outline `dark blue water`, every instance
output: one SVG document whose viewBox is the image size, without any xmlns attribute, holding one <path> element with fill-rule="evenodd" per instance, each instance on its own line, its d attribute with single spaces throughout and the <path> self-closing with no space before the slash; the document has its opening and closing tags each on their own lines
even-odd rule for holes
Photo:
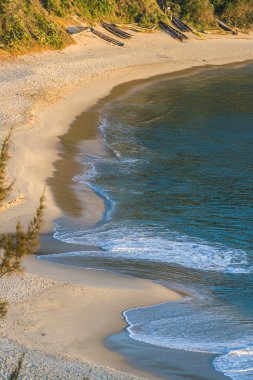
<svg viewBox="0 0 253 380">
<path fill-rule="evenodd" d="M 126 272 L 131 272 L 131 264 L 136 268 L 145 262 L 145 276 L 171 284 L 185 284 L 196 296 L 186 298 L 172 307 L 168 304 L 130 310 L 124 313 L 129 325 L 128 332 L 133 339 L 163 347 L 220 354 L 213 364 L 217 370 L 221 371 L 235 380 L 253 380 L 253 236 L 253 64 L 238 68 L 226 67 L 198 70 L 188 76 L 163 79 L 111 102 L 102 110 L 99 131 L 106 147 L 106 154 L 102 157 L 88 155 L 84 159 L 90 164 L 90 170 L 77 178 L 91 187 L 105 199 L 107 210 L 104 221 L 89 230 L 57 227 L 54 237 L 69 243 L 94 244 L 103 248 L 104 252 L 75 252 L 67 254 L 68 264 L 79 265 L 82 258 L 102 256 L 106 260 L 120 260 L 122 270 L 127 267 Z"/>
</svg>

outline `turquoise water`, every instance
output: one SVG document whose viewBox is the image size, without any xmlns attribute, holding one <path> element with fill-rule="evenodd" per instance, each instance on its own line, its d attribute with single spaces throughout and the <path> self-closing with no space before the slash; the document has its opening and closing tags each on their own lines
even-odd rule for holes
<svg viewBox="0 0 253 380">
<path fill-rule="evenodd" d="M 152 307 L 129 310 L 124 313 L 128 326 L 128 333 L 132 339 L 162 347 L 220 354 L 212 363 L 215 368 L 235 380 L 253 380 L 253 252 L 252 247 L 253 207 L 253 64 L 238 68 L 228 67 L 197 70 L 188 76 L 160 80 L 132 93 L 128 96 L 119 98 L 106 105 L 101 112 L 100 135 L 106 147 L 106 154 L 102 157 L 89 155 L 83 158 L 90 168 L 88 172 L 74 178 L 94 189 L 105 201 L 106 211 L 103 221 L 88 230 L 65 227 L 58 220 L 54 238 L 68 243 L 91 244 L 103 247 L 103 252 L 71 252 L 46 259 L 73 265 L 87 266 L 87 261 L 101 256 L 105 266 L 118 269 L 122 272 L 151 278 L 177 288 L 184 286 L 192 292 L 192 296 L 172 305 L 168 303 Z"/>
</svg>

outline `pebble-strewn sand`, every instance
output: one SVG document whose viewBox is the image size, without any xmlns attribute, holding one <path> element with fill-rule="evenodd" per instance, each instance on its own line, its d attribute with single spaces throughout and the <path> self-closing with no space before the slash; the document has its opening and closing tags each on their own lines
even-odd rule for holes
<svg viewBox="0 0 253 380">
<path fill-rule="evenodd" d="M 137 380 L 142 378 L 129 375 L 125 373 L 96 365 L 87 363 L 83 363 L 58 356 L 48 355 L 45 352 L 34 349 L 28 349 L 6 338 L 0 338 L 0 380 L 9 380 L 10 373 L 16 366 L 20 358 L 24 355 L 22 367 L 19 379 L 40 380 L 57 380 L 55 379 L 82 380 Z"/>
<path fill-rule="evenodd" d="M 25 345 L 19 344 L 15 339 L 16 334 L 25 334 L 27 329 L 36 329 L 36 325 L 32 326 L 32 319 L 13 318 L 9 316 L 0 322 L 0 379 L 4 379 L 9 380 L 9 376 L 11 372 L 17 364 L 19 359 L 24 356 L 20 378 L 24 379 L 43 380 L 50 379 L 54 380 L 59 379 L 83 380 L 86 375 L 89 380 L 95 379 L 116 380 L 139 379 L 137 377 L 102 367 L 93 363 L 85 363 L 62 356 L 49 354 L 44 351 Z M 29 303 L 29 308 L 28 312 L 31 316 L 36 313 L 36 302 L 42 294 L 48 291 L 52 292 L 59 288 L 62 293 L 64 288 L 70 289 L 74 292 L 79 290 L 69 283 L 61 282 L 35 276 L 31 274 L 26 273 L 22 275 L 15 275 L 0 279 L 0 297 L 6 300 L 10 304 L 12 309 L 18 310 L 18 314 L 22 315 L 25 311 L 27 303 Z M 12 339 L 8 338 L 8 335 L 12 335 Z"/>
<path fill-rule="evenodd" d="M 108 350 L 103 346 L 103 341 L 107 335 L 122 330 L 125 325 L 121 312 L 126 309 L 138 306 L 143 306 L 182 298 L 178 294 L 164 287 L 146 280 L 117 275 L 112 273 L 53 265 L 30 256 L 25 262 L 26 273 L 0 278 L 0 298 L 9 302 L 8 315 L 0 321 L 0 361 L 5 363 L 2 371 L 6 372 L 6 368 L 13 367 L 13 363 L 17 362 L 21 352 L 25 352 L 25 359 L 23 368 L 29 379 L 75 379 L 93 369 L 91 379 L 123 379 L 123 374 L 106 369 L 103 373 L 101 365 L 123 371 L 132 375 L 145 377 L 145 373 L 132 368 L 121 356 Z M 67 367 L 69 372 L 67 376 Z"/>
</svg>

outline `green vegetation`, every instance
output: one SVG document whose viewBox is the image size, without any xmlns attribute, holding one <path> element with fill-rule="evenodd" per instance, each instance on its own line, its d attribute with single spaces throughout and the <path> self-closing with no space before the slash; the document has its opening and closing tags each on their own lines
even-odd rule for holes
<svg viewBox="0 0 253 380">
<path fill-rule="evenodd" d="M 138 22 L 144 24 L 158 21 L 156 16 L 160 15 L 162 18 L 162 13 L 156 1 L 157 0 L 82 0 L 78 0 L 74 1 L 68 0 L 44 0 L 43 4 L 48 12 L 57 16 L 60 17 L 66 16 L 69 12 L 78 14 L 82 18 L 91 23 L 104 19 L 124 22 Z"/>
<path fill-rule="evenodd" d="M 9 379 L 10 380 L 18 380 L 22 365 L 23 364 L 24 354 L 22 354 L 22 355 L 18 361 L 17 365 L 11 373 Z"/>
<path fill-rule="evenodd" d="M 45 198 L 44 191 L 39 201 L 39 205 L 34 216 L 28 225 L 26 232 L 23 228 L 20 222 L 17 222 L 16 228 L 16 232 L 12 234 L 4 234 L 0 235 L 0 245 L 1 249 L 0 264 L 0 278 L 6 275 L 10 275 L 14 273 L 22 272 L 22 260 L 26 255 L 35 253 L 39 245 L 39 233 L 42 222 L 43 213 L 45 206 Z M 6 314 L 7 310 L 7 304 L 4 300 L 0 300 L 0 317 L 2 317 Z"/>
<path fill-rule="evenodd" d="M 128 22 L 136 22 L 145 25 L 157 23 L 158 19 L 164 16 L 156 0 L 62 0 L 0 0 L 0 47 L 9 50 L 19 51 L 37 48 L 44 48 L 59 49 L 72 42 L 71 38 L 66 32 L 62 22 L 70 24 L 73 22 L 72 16 L 78 16 L 81 22 L 86 21 L 89 25 L 102 20 Z"/>
<path fill-rule="evenodd" d="M 43 192 L 40 198 L 38 207 L 34 216 L 29 223 L 25 231 L 21 224 L 21 223 L 17 221 L 16 228 L 16 232 L 11 234 L 4 234 L 0 235 L 0 279 L 4 276 L 19 272 L 22 270 L 22 259 L 27 255 L 35 253 L 39 245 L 39 234 L 42 223 L 43 214 L 45 206 L 45 196 Z M 13 182 L 5 187 L 6 179 L 7 166 L 9 158 L 9 149 L 12 132 L 11 130 L 3 142 L 0 153 L 0 192 L 2 202 L 10 193 L 13 186 Z M 1 317 L 5 315 L 7 311 L 7 303 L 0 299 L 0 315 Z"/>
<path fill-rule="evenodd" d="M 215 26 L 215 17 L 219 17 L 227 23 L 233 26 L 244 28 L 248 28 L 253 26 L 253 0 L 160 0 L 159 2 L 161 6 L 167 7 L 171 7 L 171 10 L 187 21 L 198 27 L 209 27 Z"/>
<path fill-rule="evenodd" d="M 215 25 L 214 10 L 213 6 L 209 0 L 190 0 L 186 1 L 180 0 L 177 3 L 179 7 L 180 11 L 180 17 L 189 22 L 195 26 L 202 28 L 207 27 L 211 27 Z"/>
<path fill-rule="evenodd" d="M 2 234 L 0 237 L 0 245 L 3 251 L 0 262 L 0 278 L 6 275 L 22 271 L 21 262 L 24 256 L 35 253 L 39 245 L 39 241 L 38 237 L 40 228 L 41 227 L 45 201 L 45 197 L 43 193 L 40 199 L 36 214 L 29 223 L 26 231 L 25 232 L 20 222 L 17 222 L 16 228 L 16 232 L 12 234 Z"/>
<path fill-rule="evenodd" d="M 213 2 L 219 8 L 219 12 L 226 21 L 231 24 L 238 27 L 247 28 L 252 27 L 253 23 L 253 0 L 232 0 L 228 1 L 222 0 L 214 0 Z"/>
<path fill-rule="evenodd" d="M 12 133 L 12 129 L 8 134 L 3 141 L 0 152 L 0 206 L 8 196 L 11 192 L 14 184 L 14 181 L 8 183 L 7 179 L 7 164 L 10 157 L 9 151 L 10 147 L 10 142 Z"/>
<path fill-rule="evenodd" d="M 122 21 L 132 23 L 137 23 L 143 26 L 147 26 L 157 24 L 159 20 L 164 18 L 164 15 L 156 1 L 152 0 L 146 1 L 148 0 L 140 0 L 136 1 L 130 0 L 119 0 L 117 6 L 115 13 Z"/>
<path fill-rule="evenodd" d="M 24 50 L 34 48 L 43 48 L 48 47 L 54 49 L 59 49 L 71 42 L 70 37 L 65 33 L 65 28 L 55 21 L 42 6 L 39 0 L 0 0 L 0 46 L 8 50 Z"/>
<path fill-rule="evenodd" d="M 6 301 L 0 299 L 0 318 L 5 316 L 7 313 L 7 302 L 4 302 Z"/>
<path fill-rule="evenodd" d="M 101 20 L 136 23 L 144 26 L 157 24 L 158 20 L 166 18 L 162 11 L 172 9 L 166 13 L 173 12 L 196 27 L 206 28 L 211 27 L 217 27 L 214 17 L 218 16 L 230 25 L 245 28 L 253 27 L 253 0 L 0 0 L 0 47 L 9 50 L 17 50 L 19 51 L 37 48 L 45 48 L 58 49 L 64 47 L 72 41 L 65 30 L 64 23 L 72 24 L 71 16 L 78 16 L 81 23 L 85 21 L 90 24 L 98 22 Z"/>
</svg>

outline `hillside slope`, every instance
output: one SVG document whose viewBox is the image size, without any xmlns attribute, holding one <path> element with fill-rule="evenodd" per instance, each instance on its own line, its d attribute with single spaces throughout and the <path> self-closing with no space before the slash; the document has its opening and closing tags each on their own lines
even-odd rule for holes
<svg viewBox="0 0 253 380">
<path fill-rule="evenodd" d="M 125 22 L 136 22 L 142 25 L 158 24 L 158 20 L 165 17 L 163 10 L 169 16 L 172 12 L 193 25 L 202 28 L 215 26 L 215 16 L 221 17 L 226 22 L 236 27 L 248 28 L 253 25 L 253 0 L 0 0 L 0 49 L 26 51 L 32 49 L 41 49 L 45 48 L 58 49 L 70 44 L 72 40 L 65 30 L 65 25 L 75 23 L 77 19 L 81 22 L 85 21 L 90 24 L 103 20 Z"/>
<path fill-rule="evenodd" d="M 213 24 L 216 15 L 232 26 L 243 28 L 250 28 L 253 24 L 253 0 L 168 0 L 160 0 L 160 3 L 164 3 L 169 4 L 173 10 L 186 20 L 192 22 L 196 25 L 200 25 L 204 26 Z"/>
<path fill-rule="evenodd" d="M 17 0 L 0 0 L 0 47 L 6 49 L 29 49 L 35 47 L 46 47 L 58 49 L 63 47 L 72 41 L 65 31 L 64 23 L 68 21 L 74 23 L 70 16 L 78 16 L 80 21 L 85 21 L 91 24 L 102 19 L 106 19 L 111 21 L 132 22 L 137 22 L 144 25 L 157 23 L 159 18 L 163 16 L 162 11 L 155 0 L 88 0 Z"/>
</svg>

